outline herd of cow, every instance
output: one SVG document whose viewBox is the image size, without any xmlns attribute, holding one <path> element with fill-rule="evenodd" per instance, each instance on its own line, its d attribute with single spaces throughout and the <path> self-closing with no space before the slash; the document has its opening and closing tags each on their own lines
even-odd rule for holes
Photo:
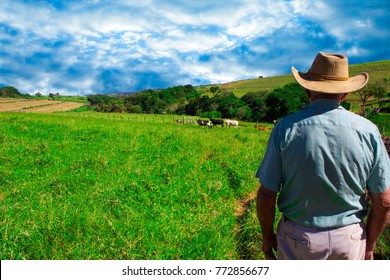
<svg viewBox="0 0 390 280">
<path fill-rule="evenodd" d="M 223 128 L 226 123 L 227 128 L 232 126 L 236 128 L 238 128 L 238 121 L 234 120 L 224 119 L 216 119 L 210 118 L 212 119 L 206 120 L 197 119 L 196 121 L 200 127 L 206 127 L 206 126 L 210 128 L 214 127 L 218 125 L 222 126 Z M 178 119 L 176 119 L 176 122 L 179 124 L 183 124 L 183 121 Z M 188 120 L 188 123 L 192 123 L 193 125 L 194 121 L 192 120 Z"/>
</svg>

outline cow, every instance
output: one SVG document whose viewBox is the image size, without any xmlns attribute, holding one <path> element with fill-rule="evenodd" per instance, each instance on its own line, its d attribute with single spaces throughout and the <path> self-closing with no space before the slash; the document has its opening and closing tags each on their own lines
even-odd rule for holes
<svg viewBox="0 0 390 280">
<path fill-rule="evenodd" d="M 233 127 L 238 128 L 238 121 L 234 120 L 225 119 L 224 121 L 229 129 L 230 127 L 231 126 L 235 126 Z"/>
<path fill-rule="evenodd" d="M 176 119 L 176 123 L 181 124 L 183 124 L 183 121 L 178 119 Z"/>
<path fill-rule="evenodd" d="M 207 120 L 203 120 L 197 119 L 197 124 L 198 122 L 199 126 L 203 127 L 201 126 L 209 126 L 207 127 L 211 128 L 211 121 Z"/>
<path fill-rule="evenodd" d="M 188 122 L 190 124 L 194 124 L 194 120 L 193 119 L 189 119 Z"/>
<path fill-rule="evenodd" d="M 224 120 L 215 119 L 211 118 L 210 120 L 213 126 L 214 127 L 218 125 L 222 125 L 220 126 L 224 127 Z"/>
<path fill-rule="evenodd" d="M 268 127 L 264 127 L 260 125 L 254 125 L 254 128 L 260 131 L 270 131 L 270 128 Z"/>
</svg>

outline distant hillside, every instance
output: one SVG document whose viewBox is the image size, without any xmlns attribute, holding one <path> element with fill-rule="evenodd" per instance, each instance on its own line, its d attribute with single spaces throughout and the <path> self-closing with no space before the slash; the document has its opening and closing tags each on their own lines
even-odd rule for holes
<svg viewBox="0 0 390 280">
<path fill-rule="evenodd" d="M 280 87 L 284 85 L 295 81 L 292 74 L 278 76 L 250 79 L 231 82 L 223 84 L 216 85 L 214 86 L 219 86 L 227 90 L 232 92 L 239 97 L 240 97 L 247 93 L 252 91 L 271 90 L 276 87 Z M 363 72 L 367 72 L 370 78 L 369 83 L 381 82 L 386 88 L 390 92 L 390 60 L 385 60 L 387 61 L 382 61 L 365 63 L 350 65 L 350 76 L 353 76 L 359 73 Z M 210 86 L 207 86 L 202 89 L 203 93 L 209 90 Z"/>
<path fill-rule="evenodd" d="M 11 86 L 5 86 L 0 88 L 0 97 L 7 98 L 20 97 L 21 95 L 21 93 L 15 88 Z"/>
</svg>

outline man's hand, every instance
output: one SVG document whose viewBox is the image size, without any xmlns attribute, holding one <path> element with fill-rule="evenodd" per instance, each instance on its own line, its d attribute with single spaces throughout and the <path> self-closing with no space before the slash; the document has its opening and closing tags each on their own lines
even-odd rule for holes
<svg viewBox="0 0 390 280">
<path fill-rule="evenodd" d="M 373 253 L 378 239 L 385 229 L 390 223 L 390 186 L 387 190 L 381 193 L 369 193 L 372 203 L 371 211 L 368 216 L 366 228 L 367 228 L 367 236 L 366 249 L 365 260 L 373 260 Z"/>
<path fill-rule="evenodd" d="M 365 260 L 373 260 L 374 258 L 374 253 L 371 249 L 370 251 L 366 251 L 365 256 Z"/>
<path fill-rule="evenodd" d="M 270 190 L 263 186 L 260 186 L 258 191 L 257 198 L 257 214 L 260 224 L 262 232 L 263 240 L 262 245 L 262 249 L 267 259 L 276 259 L 274 254 L 273 249 L 277 250 L 277 241 L 275 233 L 273 229 L 275 218 L 275 213 L 276 193 Z"/>
<path fill-rule="evenodd" d="M 276 258 L 273 250 L 277 251 L 277 239 L 275 233 L 273 233 L 270 237 L 269 239 L 263 237 L 262 247 L 262 251 L 263 251 L 267 260 L 276 260 Z"/>
</svg>

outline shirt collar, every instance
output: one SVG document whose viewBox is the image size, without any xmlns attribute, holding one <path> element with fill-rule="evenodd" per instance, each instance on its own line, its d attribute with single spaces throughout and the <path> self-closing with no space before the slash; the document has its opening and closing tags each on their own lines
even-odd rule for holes
<svg viewBox="0 0 390 280">
<path fill-rule="evenodd" d="M 325 107 L 338 108 L 340 106 L 337 100 L 332 99 L 328 98 L 320 98 L 310 103 L 307 107 Z"/>
</svg>

